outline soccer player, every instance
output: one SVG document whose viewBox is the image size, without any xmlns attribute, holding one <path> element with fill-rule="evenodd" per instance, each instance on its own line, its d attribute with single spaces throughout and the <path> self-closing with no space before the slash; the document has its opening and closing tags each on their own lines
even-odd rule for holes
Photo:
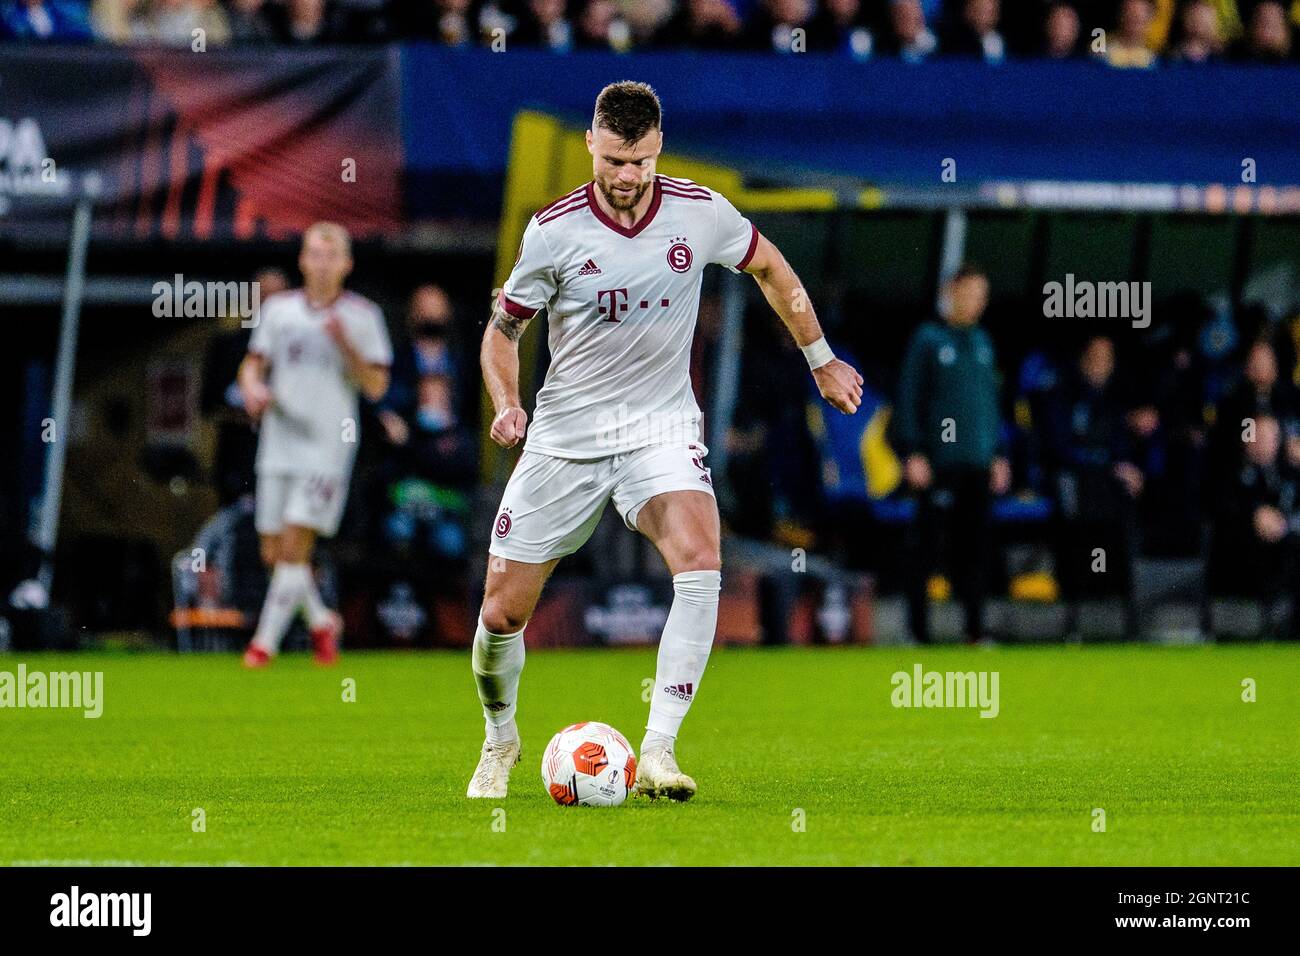
<svg viewBox="0 0 1300 956">
<path fill-rule="evenodd" d="M 526 227 L 518 259 L 497 301 L 481 345 L 481 365 L 495 412 L 490 437 L 503 448 L 527 442 L 505 490 L 492 533 L 487 579 L 471 660 L 486 721 L 486 739 L 467 796 L 502 798 L 521 749 L 515 720 L 518 685 L 524 662 L 523 630 L 555 565 L 585 544 L 610 499 L 628 527 L 652 540 L 672 575 L 675 595 L 659 646 L 656 678 L 636 784 L 642 795 L 687 800 L 697 786 L 677 765 L 673 744 L 703 675 L 714 637 L 721 581 L 719 519 L 689 377 L 689 363 L 704 264 L 715 263 L 752 275 L 801 348 L 823 397 L 843 413 L 854 413 L 861 402 L 861 375 L 833 355 L 798 279 L 784 258 L 721 194 L 689 181 L 655 174 L 662 143 L 660 102 L 652 89 L 643 83 L 620 82 L 601 90 L 586 141 L 593 160 L 593 179 L 537 211 Z M 531 429 L 518 392 L 518 341 L 532 318 L 547 310 L 551 361 Z"/>
<path fill-rule="evenodd" d="M 242 659 L 246 667 L 263 667 L 270 662 L 299 609 L 304 612 L 318 663 L 331 664 L 336 658 L 342 618 L 323 603 L 310 565 L 317 536 L 331 537 L 337 530 L 347 497 L 347 489 L 359 437 L 357 392 L 377 401 L 387 389 L 392 352 L 382 313 L 374 303 L 343 288 L 353 265 L 348 232 L 338 224 L 319 222 L 305 230 L 299 263 L 305 286 L 271 295 L 263 302 L 237 379 L 247 412 L 260 426 L 256 464 L 255 518 L 263 559 L 271 570 L 271 580 L 255 633 Z"/>
</svg>

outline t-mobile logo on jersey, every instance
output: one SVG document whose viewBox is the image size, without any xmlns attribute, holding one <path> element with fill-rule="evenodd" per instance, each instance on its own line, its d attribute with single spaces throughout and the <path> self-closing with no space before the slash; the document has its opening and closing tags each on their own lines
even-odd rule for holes
<svg viewBox="0 0 1300 956">
<path fill-rule="evenodd" d="M 597 313 L 605 317 L 601 321 L 608 322 L 620 322 L 619 314 L 626 312 L 630 309 L 628 290 L 624 289 L 598 290 L 597 294 L 598 306 Z M 641 298 L 636 306 L 641 310 L 649 309 L 653 303 L 652 299 Z M 658 300 L 658 308 L 668 308 L 670 304 L 670 299 L 665 297 Z"/>
</svg>

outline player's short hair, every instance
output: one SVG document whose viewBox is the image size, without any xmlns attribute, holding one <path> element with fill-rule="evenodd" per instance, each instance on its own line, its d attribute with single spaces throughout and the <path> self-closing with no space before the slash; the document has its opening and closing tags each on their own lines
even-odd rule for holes
<svg viewBox="0 0 1300 956">
<path fill-rule="evenodd" d="M 648 84 L 634 81 L 622 81 L 607 85 L 601 91 L 596 100 L 592 129 L 604 129 L 620 137 L 625 144 L 635 143 L 651 131 L 661 129 L 662 113 L 660 101 L 656 93 Z"/>
<path fill-rule="evenodd" d="M 311 236 L 317 236 L 339 244 L 345 255 L 351 256 L 351 244 L 350 235 L 345 227 L 336 223 L 327 221 L 318 221 L 307 228 L 303 235 L 303 241 L 304 247 Z"/>
</svg>

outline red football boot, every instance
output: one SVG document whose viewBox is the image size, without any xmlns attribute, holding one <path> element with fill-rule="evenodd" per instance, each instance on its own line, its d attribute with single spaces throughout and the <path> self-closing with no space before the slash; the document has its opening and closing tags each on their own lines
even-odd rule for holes
<svg viewBox="0 0 1300 956">
<path fill-rule="evenodd" d="M 338 645 L 342 630 L 342 618 L 337 612 L 329 611 L 328 616 L 322 623 L 310 630 L 310 635 L 314 651 L 315 662 L 323 666 L 333 665 L 337 660 L 339 655 Z"/>
<path fill-rule="evenodd" d="M 258 669 L 267 667 L 271 661 L 270 655 L 264 650 L 254 644 L 250 643 L 244 653 L 242 661 L 243 667 L 249 669 Z"/>
</svg>

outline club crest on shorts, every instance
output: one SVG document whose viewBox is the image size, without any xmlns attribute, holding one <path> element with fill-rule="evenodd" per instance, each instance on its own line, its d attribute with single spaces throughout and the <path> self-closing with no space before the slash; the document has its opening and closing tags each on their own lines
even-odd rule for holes
<svg viewBox="0 0 1300 956">
<path fill-rule="evenodd" d="M 507 508 L 502 510 L 495 523 L 495 535 L 499 538 L 503 538 L 507 536 L 512 527 L 512 519 L 510 513 L 510 509 Z"/>
<path fill-rule="evenodd" d="M 689 270 L 693 261 L 693 254 L 684 237 L 675 237 L 667 253 L 667 262 L 672 270 L 679 273 L 684 273 Z"/>
</svg>

